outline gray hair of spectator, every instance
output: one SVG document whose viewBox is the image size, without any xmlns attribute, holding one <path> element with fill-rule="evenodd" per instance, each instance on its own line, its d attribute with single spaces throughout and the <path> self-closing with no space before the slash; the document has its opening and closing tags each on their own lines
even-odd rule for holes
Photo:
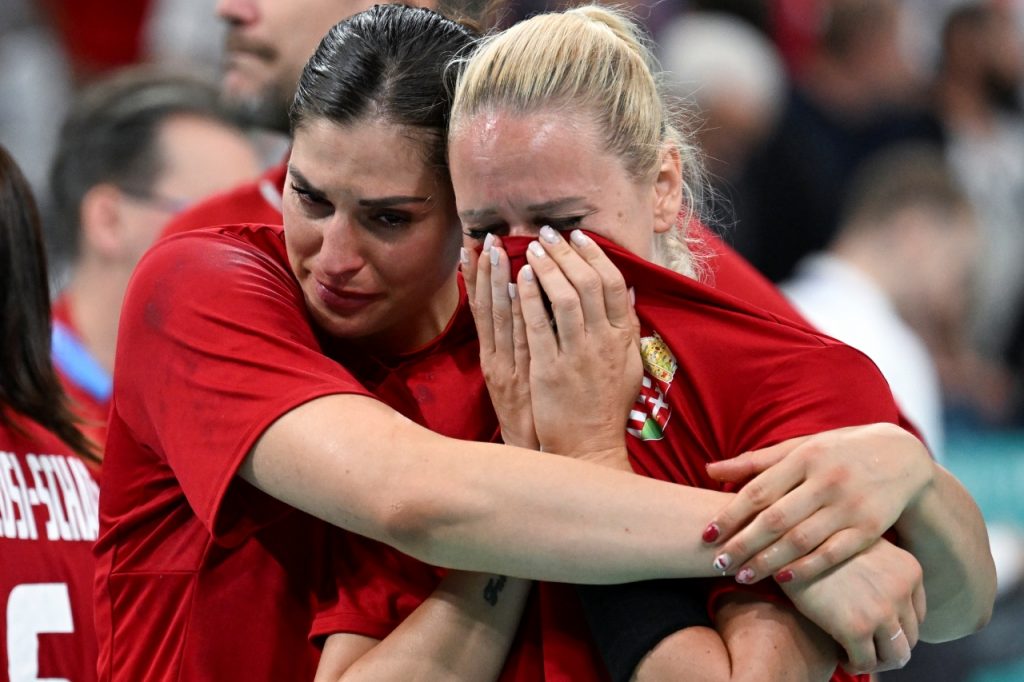
<svg viewBox="0 0 1024 682">
<path fill-rule="evenodd" d="M 111 183 L 132 194 L 147 195 L 165 168 L 158 142 L 161 125 L 176 115 L 192 115 L 230 123 L 219 102 L 219 94 L 215 85 L 186 76 L 144 66 L 125 70 L 87 87 L 76 100 L 62 127 L 50 175 L 50 181 L 55 221 L 54 242 L 55 252 L 75 256 L 79 248 L 80 206 L 87 192 L 98 184 Z"/>
<path fill-rule="evenodd" d="M 718 96 L 740 96 L 763 109 L 769 117 L 777 114 L 785 98 L 786 76 L 782 60 L 768 38 L 747 23 L 731 15 L 714 12 L 694 12 L 683 14 L 662 31 L 660 58 L 664 73 L 664 85 L 668 93 L 700 108 Z"/>
</svg>

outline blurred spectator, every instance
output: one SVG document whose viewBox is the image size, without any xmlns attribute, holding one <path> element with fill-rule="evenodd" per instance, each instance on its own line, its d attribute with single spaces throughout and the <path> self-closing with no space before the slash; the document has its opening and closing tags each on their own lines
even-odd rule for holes
<svg viewBox="0 0 1024 682">
<path fill-rule="evenodd" d="M 754 156 L 744 182 L 737 188 L 736 205 L 739 220 L 736 243 L 757 267 L 775 281 L 787 277 L 802 255 L 825 248 L 835 231 L 847 183 L 863 160 L 891 144 L 917 138 L 933 141 L 942 139 L 938 124 L 915 109 L 916 76 L 903 58 L 900 37 L 902 14 L 898 0 L 829 0 L 820 39 L 792 93 L 783 117 L 765 146 Z"/>
<path fill-rule="evenodd" d="M 45 208 L 45 179 L 56 139 L 56 133 L 68 104 L 71 81 L 60 43 L 44 22 L 34 0 L 3 0 L 0 4 L 0 141 L 17 161 L 40 200 L 41 208 Z"/>
<path fill-rule="evenodd" d="M 137 262 L 171 217 L 209 194 L 258 175 L 259 163 L 245 135 L 225 119 L 218 105 L 218 93 L 212 85 L 139 67 L 99 82 L 85 90 L 63 126 L 51 176 L 52 192 L 63 255 L 73 259 L 70 280 L 54 306 L 53 359 L 81 417 L 89 422 L 91 437 L 103 443 L 120 306 L 130 276 Z"/>
<path fill-rule="evenodd" d="M 1003 349 L 1007 339 L 1007 320 L 1020 301 L 1024 278 L 1024 121 L 1021 115 L 1020 89 L 1024 84 L 1024 51 L 1018 29 L 1011 14 L 996 4 L 979 4 L 964 7 L 951 13 L 944 32 L 942 61 L 936 87 L 937 110 L 947 131 L 949 159 L 975 203 L 981 219 L 986 267 L 979 274 L 979 292 L 975 320 L 976 337 L 982 349 L 994 356 Z"/>
<path fill-rule="evenodd" d="M 729 197 L 730 186 L 739 178 L 753 150 L 759 147 L 775 125 L 786 96 L 786 78 L 782 62 L 770 41 L 759 31 L 733 15 L 709 12 L 689 12 L 673 20 L 662 31 L 660 57 L 669 94 L 680 99 L 699 116 L 695 136 L 704 155 L 711 182 L 719 196 Z"/>
<path fill-rule="evenodd" d="M 934 456 L 941 457 L 943 450 L 940 383 L 926 344 L 911 325 L 926 326 L 925 332 L 949 319 L 963 319 L 966 297 L 975 260 L 977 231 L 968 199 L 947 169 L 942 153 L 937 147 L 894 147 L 864 164 L 854 181 L 836 238 L 827 251 L 806 257 L 800 264 L 795 278 L 783 284 L 783 290 L 803 315 L 823 331 L 863 351 L 878 365 L 905 414 L 921 431 Z"/>
</svg>

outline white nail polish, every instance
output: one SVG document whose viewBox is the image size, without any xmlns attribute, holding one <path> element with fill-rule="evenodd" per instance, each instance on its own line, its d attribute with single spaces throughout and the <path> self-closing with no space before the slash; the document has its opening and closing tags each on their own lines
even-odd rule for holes
<svg viewBox="0 0 1024 682">
<path fill-rule="evenodd" d="M 522 277 L 524 281 L 530 282 L 534 280 L 534 273 L 531 266 L 528 264 L 522 267 L 520 272 Z"/>
<path fill-rule="evenodd" d="M 732 562 L 731 557 L 726 552 L 715 557 L 713 564 L 713 568 L 723 573 L 727 571 Z"/>
<path fill-rule="evenodd" d="M 578 229 L 574 229 L 570 235 L 570 241 L 577 246 L 582 247 L 587 245 L 591 242 L 590 238 Z"/>
<path fill-rule="evenodd" d="M 495 248 L 491 248 L 489 252 L 491 265 L 493 266 L 497 266 L 499 262 L 499 249 Z"/>
<path fill-rule="evenodd" d="M 558 242 L 560 238 L 557 232 L 549 226 L 543 226 L 540 230 L 540 237 L 546 242 L 550 244 L 554 244 Z"/>
<path fill-rule="evenodd" d="M 484 254 L 489 252 L 494 241 L 494 237 L 492 233 L 488 233 L 485 237 L 483 244 L 482 251 Z"/>
<path fill-rule="evenodd" d="M 464 266 L 469 264 L 469 258 L 467 250 L 464 247 L 460 247 L 460 263 Z"/>
<path fill-rule="evenodd" d="M 515 284 L 510 282 L 508 285 L 508 292 L 510 299 L 515 299 L 517 295 L 517 290 Z"/>
<path fill-rule="evenodd" d="M 630 287 L 628 291 L 630 303 L 635 306 L 636 300 L 636 295 L 634 287 Z"/>
<path fill-rule="evenodd" d="M 546 253 L 543 247 L 540 243 L 536 241 L 532 241 L 528 246 L 528 251 L 536 257 L 541 258 L 546 257 Z"/>
</svg>

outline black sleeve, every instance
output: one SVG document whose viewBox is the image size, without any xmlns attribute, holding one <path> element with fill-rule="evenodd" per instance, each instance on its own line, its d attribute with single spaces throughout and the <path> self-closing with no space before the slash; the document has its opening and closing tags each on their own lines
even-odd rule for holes
<svg viewBox="0 0 1024 682">
<path fill-rule="evenodd" d="M 644 656 L 666 637 L 687 627 L 700 626 L 713 627 L 707 611 L 707 588 L 705 580 L 673 579 L 649 581 L 619 585 L 576 586 L 591 633 L 614 682 L 628 682 Z"/>
</svg>

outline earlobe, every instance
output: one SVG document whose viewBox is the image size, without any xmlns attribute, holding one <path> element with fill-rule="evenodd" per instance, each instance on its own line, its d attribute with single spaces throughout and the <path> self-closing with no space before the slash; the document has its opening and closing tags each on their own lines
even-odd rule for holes
<svg viewBox="0 0 1024 682">
<path fill-rule="evenodd" d="M 680 153 L 678 147 L 672 143 L 666 143 L 662 149 L 659 167 L 654 186 L 655 194 L 655 214 L 654 229 L 655 233 L 665 233 L 675 226 L 682 202 L 683 196 L 683 184 Z"/>
</svg>

